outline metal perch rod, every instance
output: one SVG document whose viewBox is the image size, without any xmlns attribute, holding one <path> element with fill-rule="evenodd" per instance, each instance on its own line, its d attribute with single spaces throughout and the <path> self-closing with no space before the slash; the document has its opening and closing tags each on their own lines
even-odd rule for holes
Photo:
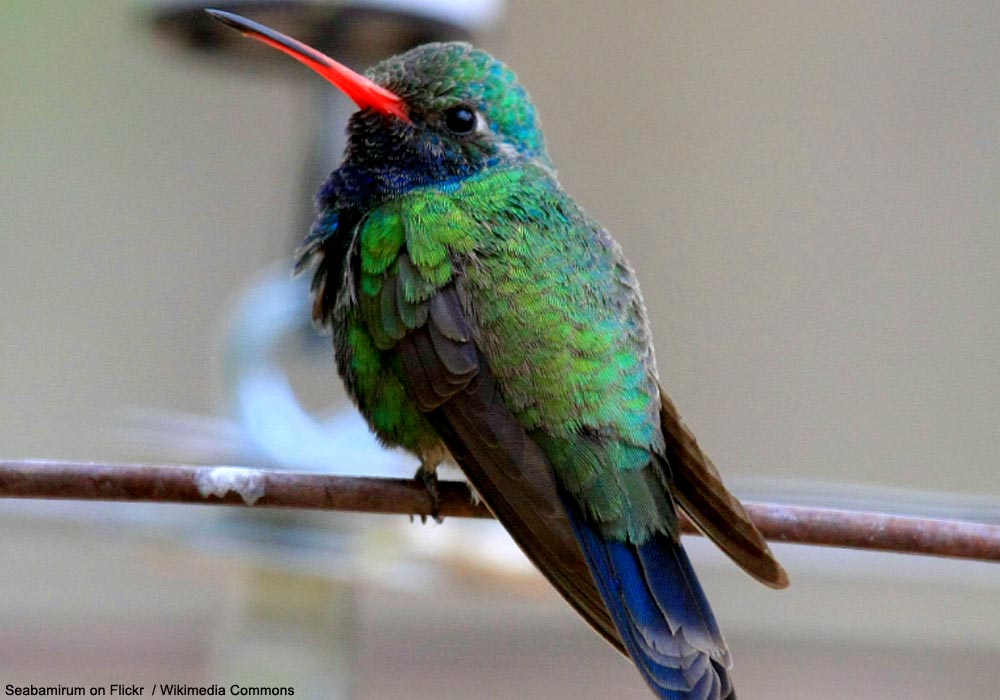
<svg viewBox="0 0 1000 700">
<path fill-rule="evenodd" d="M 0 461 L 0 498 L 123 501 L 335 510 L 390 514 L 430 515 L 432 505 L 422 485 L 410 479 L 351 477 L 234 467 L 169 466 L 43 461 Z M 748 502 L 745 507 L 764 536 L 771 541 L 887 551 L 1000 562 L 1000 525 L 848 510 Z M 467 487 L 460 482 L 440 482 L 440 515 L 451 517 L 493 517 L 485 507 L 472 505 Z M 698 533 L 689 521 L 682 518 L 684 533 Z"/>
</svg>

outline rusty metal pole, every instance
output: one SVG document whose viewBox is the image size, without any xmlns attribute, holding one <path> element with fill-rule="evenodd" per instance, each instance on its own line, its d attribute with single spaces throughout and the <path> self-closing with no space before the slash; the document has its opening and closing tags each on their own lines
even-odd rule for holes
<svg viewBox="0 0 1000 700">
<path fill-rule="evenodd" d="M 328 510 L 424 516 L 431 514 L 431 504 L 423 487 L 414 480 L 340 476 L 232 467 L 206 467 L 35 461 L 0 461 L 0 498 L 16 498 L 127 501 Z M 850 510 L 763 503 L 746 503 L 747 509 L 764 536 L 772 541 L 990 561 L 1000 561 L 1000 525 Z M 492 517 L 486 507 L 473 505 L 466 485 L 456 482 L 440 483 L 440 514 L 449 517 Z M 697 530 L 685 519 L 683 531 L 694 534 Z"/>
</svg>

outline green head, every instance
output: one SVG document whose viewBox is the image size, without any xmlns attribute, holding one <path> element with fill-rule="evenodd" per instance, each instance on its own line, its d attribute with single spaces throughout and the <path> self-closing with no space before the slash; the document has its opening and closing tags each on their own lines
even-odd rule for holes
<svg viewBox="0 0 1000 700">
<path fill-rule="evenodd" d="M 399 96 L 406 108 L 409 120 L 378 118 L 370 112 L 361 112 L 350 124 L 351 147 L 363 148 L 375 132 L 385 131 L 408 150 L 429 161 L 447 161 L 477 169 L 500 161 L 537 160 L 549 163 L 537 114 L 529 96 L 511 69 L 489 54 L 466 43 L 453 42 L 426 44 L 377 64 L 367 74 L 374 82 Z"/>
<path fill-rule="evenodd" d="M 215 18 L 294 57 L 326 77 L 356 102 L 361 109 L 350 120 L 347 152 L 341 168 L 380 174 L 378 179 L 402 189 L 424 183 L 465 177 L 490 166 L 533 160 L 551 168 L 536 112 L 528 95 L 510 68 L 485 52 L 461 42 L 427 44 L 381 62 L 363 76 L 307 46 L 259 24 L 228 13 L 209 10 Z"/>
</svg>

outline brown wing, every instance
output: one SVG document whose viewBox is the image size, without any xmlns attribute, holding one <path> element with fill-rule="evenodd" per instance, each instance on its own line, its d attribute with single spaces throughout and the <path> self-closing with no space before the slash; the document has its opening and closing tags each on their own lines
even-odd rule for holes
<svg viewBox="0 0 1000 700">
<path fill-rule="evenodd" d="M 450 284 L 437 291 L 430 301 L 426 322 L 403 335 L 395 345 L 408 390 L 433 425 L 479 495 L 533 563 L 583 618 L 612 645 L 625 654 L 624 646 L 599 593 L 571 529 L 556 488 L 553 470 L 542 451 L 507 409 L 484 358 L 476 348 L 457 288 Z"/>
<path fill-rule="evenodd" d="M 727 490 L 711 460 L 702 452 L 693 435 L 684 424 L 671 400 L 661 388 L 661 427 L 666 442 L 667 458 L 672 478 L 675 500 L 702 532 L 716 543 L 734 562 L 759 581 L 774 588 L 785 588 L 789 582 L 786 572 L 772 554 L 767 544 L 738 499 Z"/>
</svg>

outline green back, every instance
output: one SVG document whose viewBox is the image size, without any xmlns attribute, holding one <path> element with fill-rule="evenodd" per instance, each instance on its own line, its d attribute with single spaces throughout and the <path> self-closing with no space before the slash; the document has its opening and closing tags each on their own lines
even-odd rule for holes
<svg viewBox="0 0 1000 700">
<path fill-rule="evenodd" d="M 543 166 L 527 165 L 515 168 L 493 169 L 448 186 L 419 188 L 379 206 L 366 217 L 359 230 L 360 279 L 355 280 L 357 300 L 339 325 L 353 351 L 348 370 L 353 373 L 360 404 L 384 441 L 413 449 L 433 441 L 433 433 L 402 389 L 393 347 L 404 334 L 426 322 L 428 300 L 445 284 L 457 284 L 474 327 L 476 343 L 500 385 L 507 407 L 550 458 L 560 483 L 601 526 L 607 536 L 643 542 L 651 531 L 673 531 L 675 517 L 666 490 L 656 373 L 648 328 L 635 277 L 610 235 L 582 213 Z"/>
</svg>

